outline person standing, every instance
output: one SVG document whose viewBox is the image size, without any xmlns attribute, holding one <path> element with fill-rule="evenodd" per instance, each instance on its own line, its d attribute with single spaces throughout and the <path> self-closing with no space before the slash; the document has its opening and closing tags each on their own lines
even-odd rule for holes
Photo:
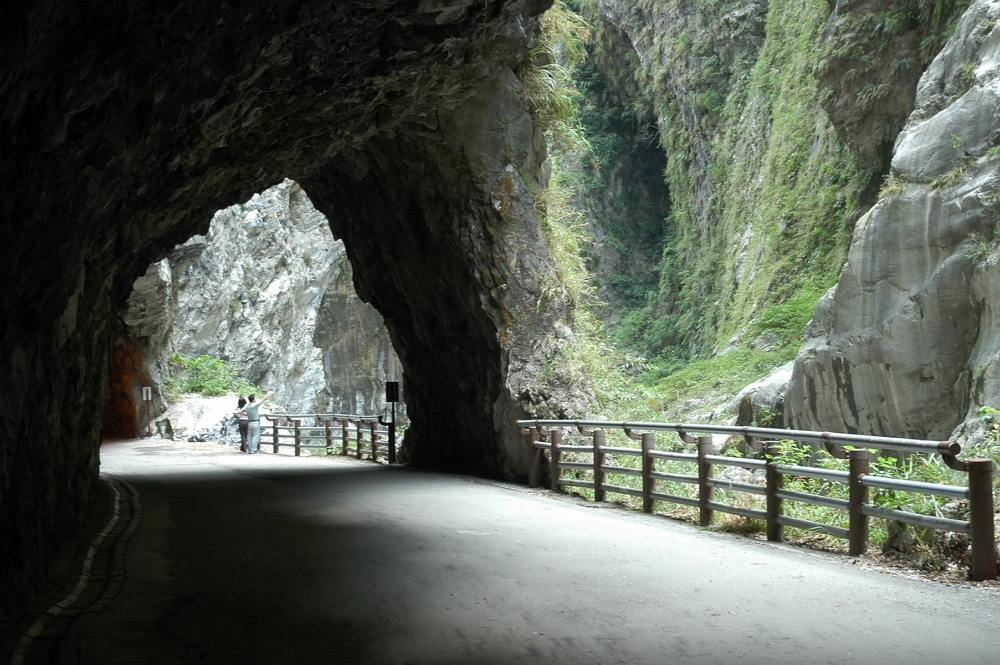
<svg viewBox="0 0 1000 665">
<path fill-rule="evenodd" d="M 249 418 L 245 411 L 242 410 L 247 403 L 246 399 L 240 396 L 238 402 L 238 409 L 234 413 L 237 419 L 240 438 L 240 452 L 245 454 L 248 453 L 247 443 Z"/>
<path fill-rule="evenodd" d="M 259 402 L 255 402 L 255 395 L 252 394 L 248 396 L 249 402 L 240 410 L 248 416 L 248 442 L 249 454 L 255 454 L 259 452 L 260 429 L 260 423 L 259 408 L 273 393 L 273 391 L 268 391 Z"/>
</svg>

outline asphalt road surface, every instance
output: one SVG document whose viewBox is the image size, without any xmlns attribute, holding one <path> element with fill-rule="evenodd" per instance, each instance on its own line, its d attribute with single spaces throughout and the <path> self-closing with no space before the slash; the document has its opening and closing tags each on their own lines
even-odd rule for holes
<svg viewBox="0 0 1000 665">
<path fill-rule="evenodd" d="M 12 662 L 78 662 L 88 665 L 160 663 L 554 664 L 865 663 L 870 665 L 1000 663 L 1000 589 L 971 586 L 950 586 L 862 569 L 849 559 L 702 530 L 688 524 L 511 485 L 337 458 L 243 455 L 221 445 L 142 440 L 104 445 L 101 472 L 118 498 L 118 513 L 106 519 L 105 540 L 91 548 L 95 574 L 62 609 L 20 626 L 22 635 Z"/>
</svg>

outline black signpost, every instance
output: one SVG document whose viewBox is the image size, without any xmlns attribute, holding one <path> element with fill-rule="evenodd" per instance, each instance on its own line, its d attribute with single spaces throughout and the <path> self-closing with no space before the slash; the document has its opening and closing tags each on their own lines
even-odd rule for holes
<svg viewBox="0 0 1000 665">
<path fill-rule="evenodd" d="M 386 382 L 386 402 L 391 403 L 391 420 L 387 423 L 380 417 L 378 422 L 382 425 L 388 427 L 389 433 L 389 443 L 388 447 L 389 457 L 389 463 L 394 465 L 396 452 L 395 439 L 395 403 L 399 401 L 399 382 Z"/>
</svg>

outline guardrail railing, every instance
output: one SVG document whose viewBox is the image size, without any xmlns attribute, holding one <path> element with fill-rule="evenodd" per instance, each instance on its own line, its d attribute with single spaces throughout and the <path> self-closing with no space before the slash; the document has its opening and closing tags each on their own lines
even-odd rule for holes
<svg viewBox="0 0 1000 665">
<path fill-rule="evenodd" d="M 543 450 L 549 453 L 548 472 L 553 492 L 567 486 L 593 489 L 595 501 L 604 501 L 609 492 L 641 498 L 643 511 L 651 513 L 657 500 L 697 508 L 701 525 L 708 525 L 717 511 L 765 521 L 767 540 L 782 540 L 784 526 L 820 531 L 847 540 L 850 555 L 861 555 L 868 550 L 870 516 L 922 527 L 968 534 L 971 542 L 970 577 L 974 580 L 996 579 L 998 571 L 994 526 L 993 480 L 994 464 L 990 459 L 959 460 L 961 445 L 952 441 L 935 441 L 769 428 L 711 425 L 629 422 L 549 420 L 519 420 L 518 424 L 527 437 L 530 458 L 529 487 L 541 487 Z M 873 475 L 870 468 L 870 448 L 939 455 L 949 468 L 969 474 L 967 487 L 904 480 Z M 969 500 L 969 521 L 883 508 L 870 503 L 869 488 L 877 488 Z M 833 457 L 848 460 L 849 471 L 783 464 L 777 462 L 778 444 L 783 440 L 822 445 Z M 784 501 L 802 502 L 848 512 L 848 528 L 791 517 L 783 513 Z M 847 484 L 847 499 L 784 489 L 784 480 L 787 475 Z M 712 433 L 743 437 L 748 448 L 764 450 L 765 460 L 713 455 Z M 765 510 L 740 507 L 714 500 L 717 488 L 765 497 Z M 759 485 L 715 478 L 714 469 L 721 466 L 763 471 L 765 483 Z M 696 454 L 656 449 L 656 432 L 674 432 L 686 443 L 696 445 Z M 658 482 L 680 483 L 697 487 L 696 497 L 658 491 Z M 607 446 L 607 431 L 619 429 L 639 447 Z M 659 460 L 694 465 L 697 473 L 677 473 L 656 467 Z M 607 483 L 609 473 L 641 478 L 641 488 Z M 637 468 L 607 463 L 607 457 L 638 457 L 641 462 Z M 584 445 L 564 444 L 565 430 L 576 430 L 588 443 Z M 588 471 L 592 479 L 563 478 L 562 470 Z M 593 456 L 590 462 L 562 460 L 567 452 Z"/>
<path fill-rule="evenodd" d="M 379 417 L 350 414 L 261 414 L 270 424 L 262 428 L 261 445 L 270 444 L 275 455 L 281 447 L 294 447 L 294 456 L 300 456 L 302 449 L 324 450 L 328 454 L 334 454 L 334 450 L 339 447 L 341 456 L 352 453 L 359 459 L 366 457 L 375 462 L 384 457 L 391 463 L 395 463 L 394 436 L 392 425 L 385 427 Z M 270 441 L 265 440 L 265 430 L 270 432 Z"/>
</svg>

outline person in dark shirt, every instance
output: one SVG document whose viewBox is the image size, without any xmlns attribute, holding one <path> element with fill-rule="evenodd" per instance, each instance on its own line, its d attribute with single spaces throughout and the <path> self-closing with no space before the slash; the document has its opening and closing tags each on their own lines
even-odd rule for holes
<svg viewBox="0 0 1000 665">
<path fill-rule="evenodd" d="M 240 444 L 240 453 L 248 453 L 247 443 L 249 418 L 246 413 L 242 411 L 243 407 L 247 404 L 247 400 L 241 396 L 238 401 L 238 409 L 234 413 L 237 419 L 241 443 Z"/>
</svg>

